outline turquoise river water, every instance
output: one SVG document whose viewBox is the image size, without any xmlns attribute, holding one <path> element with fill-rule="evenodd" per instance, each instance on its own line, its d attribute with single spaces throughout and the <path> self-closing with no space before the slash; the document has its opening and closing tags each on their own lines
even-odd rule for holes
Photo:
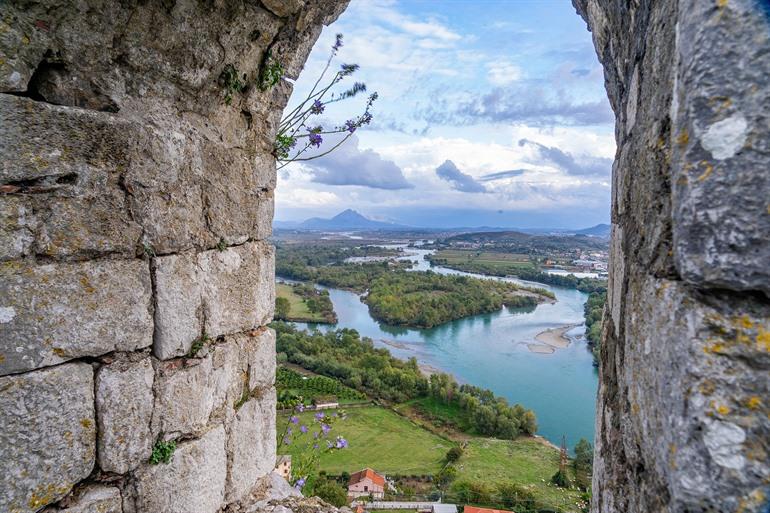
<svg viewBox="0 0 770 513">
<path fill-rule="evenodd" d="M 460 381 L 489 389 L 513 403 L 520 403 L 536 412 L 539 428 L 537 432 L 558 446 L 565 435 L 570 449 L 581 437 L 593 442 L 596 393 L 598 378 L 584 338 L 583 307 L 587 294 L 575 290 L 532 283 L 525 284 L 552 290 L 558 300 L 552 304 L 542 304 L 530 310 L 504 308 L 497 312 L 460 319 L 429 329 L 413 329 L 384 325 L 371 317 L 366 306 L 355 293 L 328 288 L 339 322 L 334 326 L 297 323 L 301 327 L 324 330 L 344 327 L 356 329 L 361 335 L 372 338 L 377 346 L 388 348 L 394 356 L 402 358 L 415 357 L 421 363 L 452 374 Z M 563 326 L 569 324 L 580 324 L 567 333 L 571 341 L 570 345 L 551 354 L 531 353 L 526 344 L 535 342 L 535 336 L 546 329 Z M 403 258 L 414 261 L 416 270 L 430 269 L 424 257 L 430 250 L 408 248 L 410 256 Z M 463 274 L 488 279 L 518 280 L 488 277 L 433 266 L 432 271 L 444 274 Z"/>
</svg>

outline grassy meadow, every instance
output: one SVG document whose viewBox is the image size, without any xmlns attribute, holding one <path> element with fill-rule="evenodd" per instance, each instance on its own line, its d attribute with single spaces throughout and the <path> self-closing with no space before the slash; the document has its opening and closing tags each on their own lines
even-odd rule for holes
<svg viewBox="0 0 770 513">
<path fill-rule="evenodd" d="M 287 299 L 290 305 L 289 318 L 296 321 L 307 322 L 315 322 L 322 323 L 326 322 L 325 318 L 322 312 L 311 312 L 303 298 L 294 292 L 292 286 L 284 283 L 276 283 L 276 293 L 277 297 L 282 297 Z"/>
</svg>

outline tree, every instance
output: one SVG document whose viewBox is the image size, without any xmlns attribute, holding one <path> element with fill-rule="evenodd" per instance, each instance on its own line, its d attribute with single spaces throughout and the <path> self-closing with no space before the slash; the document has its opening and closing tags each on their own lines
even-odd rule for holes
<svg viewBox="0 0 770 513">
<path fill-rule="evenodd" d="M 287 298 L 283 297 L 277 297 L 275 303 L 275 317 L 278 319 L 288 319 L 290 313 L 291 307 L 290 302 Z"/>
<path fill-rule="evenodd" d="M 585 439 L 581 439 L 574 448 L 575 458 L 573 461 L 573 467 L 575 471 L 576 479 L 576 483 L 581 489 L 588 490 L 591 484 L 592 469 L 593 453 L 593 449 L 590 443 Z"/>
</svg>

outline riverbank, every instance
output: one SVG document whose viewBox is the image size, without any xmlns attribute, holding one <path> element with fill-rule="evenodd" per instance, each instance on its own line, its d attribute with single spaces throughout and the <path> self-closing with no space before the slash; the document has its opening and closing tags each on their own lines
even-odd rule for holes
<svg viewBox="0 0 770 513">
<path fill-rule="evenodd" d="M 570 339 L 566 335 L 566 333 L 581 324 L 569 324 L 555 328 L 550 328 L 540 332 L 535 336 L 535 340 L 540 343 L 531 343 L 527 344 L 529 351 L 538 354 L 552 354 L 558 349 L 563 349 L 568 347 L 570 343 Z"/>
</svg>

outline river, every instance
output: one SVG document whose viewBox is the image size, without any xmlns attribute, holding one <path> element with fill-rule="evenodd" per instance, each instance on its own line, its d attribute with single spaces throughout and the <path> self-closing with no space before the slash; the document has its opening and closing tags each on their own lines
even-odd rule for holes
<svg viewBox="0 0 770 513">
<path fill-rule="evenodd" d="M 565 435 L 570 450 L 581 437 L 593 442 L 596 391 L 598 382 L 597 372 L 592 364 L 592 356 L 583 337 L 583 305 L 588 295 L 575 290 L 504 278 L 489 277 L 440 267 L 431 268 L 424 258 L 431 250 L 408 248 L 410 255 L 401 258 L 415 262 L 414 270 L 431 270 L 444 274 L 460 274 L 482 278 L 504 280 L 545 288 L 555 293 L 557 300 L 554 304 L 542 304 L 533 309 L 507 309 L 457 320 L 429 329 L 413 329 L 386 325 L 375 320 L 369 315 L 368 308 L 355 293 L 327 287 L 339 320 L 336 326 L 297 323 L 299 327 L 316 328 L 323 330 L 341 327 L 354 328 L 363 336 L 372 338 L 376 346 L 388 348 L 394 356 L 401 358 L 416 357 L 419 362 L 452 374 L 460 381 L 489 389 L 513 403 L 519 403 L 535 411 L 539 425 L 538 433 L 558 446 Z M 531 353 L 526 344 L 535 342 L 534 337 L 543 330 L 568 324 L 581 324 L 567 333 L 571 341 L 570 345 L 551 354 Z"/>
</svg>

